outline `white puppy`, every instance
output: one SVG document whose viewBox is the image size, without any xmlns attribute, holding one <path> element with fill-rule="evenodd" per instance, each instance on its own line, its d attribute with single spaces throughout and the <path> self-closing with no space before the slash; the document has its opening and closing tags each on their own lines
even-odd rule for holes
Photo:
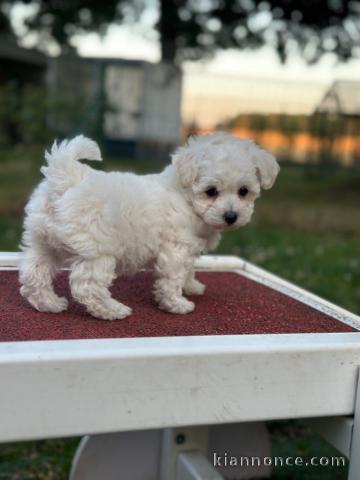
<svg viewBox="0 0 360 480">
<path fill-rule="evenodd" d="M 280 168 L 273 157 L 251 141 L 240 139 L 223 132 L 193 137 L 172 155 L 172 164 L 161 173 L 142 176 L 128 173 L 97 171 L 79 162 L 80 159 L 101 160 L 100 150 L 95 142 L 82 136 L 55 145 L 45 155 L 48 165 L 40 169 L 46 178 L 34 192 L 27 205 L 23 239 L 24 256 L 20 268 L 21 293 L 38 311 L 59 312 L 67 308 L 67 300 L 55 294 L 52 282 L 59 267 L 69 267 L 71 292 L 74 299 L 86 306 L 88 312 L 96 317 L 109 320 L 122 319 L 131 314 L 131 309 L 110 296 L 109 287 L 117 275 L 133 273 L 153 265 L 156 277 L 154 289 L 155 299 L 160 308 L 173 313 L 184 314 L 192 311 L 195 305 L 183 295 L 202 294 L 206 287 L 194 278 L 193 260 L 202 253 L 215 249 L 220 242 L 220 231 L 236 229 L 248 223 L 253 212 L 255 199 L 259 196 L 260 187 L 267 189 L 272 186 Z"/>
</svg>

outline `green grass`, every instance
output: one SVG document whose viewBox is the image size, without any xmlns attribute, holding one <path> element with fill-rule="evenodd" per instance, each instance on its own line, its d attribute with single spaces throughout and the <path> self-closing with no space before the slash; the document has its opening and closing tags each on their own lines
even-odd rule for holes
<svg viewBox="0 0 360 480">
<path fill-rule="evenodd" d="M 303 167 L 284 167 L 272 191 L 264 192 L 258 203 L 253 221 L 250 226 L 225 235 L 218 252 L 239 255 L 336 303 L 355 312 L 360 312 L 360 172 L 343 170 L 307 170 Z M 39 169 L 42 162 L 42 148 L 21 146 L 11 150 L 0 150 L 0 250 L 17 250 L 20 239 L 23 209 L 30 192 L 40 178 Z M 66 480 L 70 462 L 78 439 L 65 439 L 3 445 L 0 449 L 0 480 L 31 480 Z M 335 451 L 317 436 L 291 422 L 269 423 L 274 455 L 288 455 L 321 456 L 338 455 Z M 280 468 L 276 469 L 274 478 L 285 480 L 346 478 L 346 469 L 314 468 L 305 470 Z M 102 168 L 124 170 L 129 169 L 142 173 L 159 170 L 159 166 L 149 163 L 107 158 Z"/>
<path fill-rule="evenodd" d="M 285 459 L 288 457 L 301 457 L 306 462 L 310 462 L 311 457 L 317 457 L 316 462 L 322 457 L 331 459 L 331 457 L 344 457 L 341 453 L 327 443 L 318 435 L 313 433 L 310 429 L 299 422 L 293 421 L 277 421 L 268 423 L 268 430 L 270 434 L 273 457 L 281 457 Z M 273 471 L 273 480 L 346 480 L 348 472 L 348 463 L 346 460 L 345 465 L 336 466 L 336 464 L 327 466 L 289 466 L 285 465 L 281 466 L 276 466 Z"/>
<path fill-rule="evenodd" d="M 24 442 L 8 444 L 3 444 L 0 449 L 0 480 L 68 480 L 68 476 L 70 469 L 73 456 L 79 441 L 78 439 L 58 439 L 54 440 L 47 440 L 35 442 Z"/>
</svg>

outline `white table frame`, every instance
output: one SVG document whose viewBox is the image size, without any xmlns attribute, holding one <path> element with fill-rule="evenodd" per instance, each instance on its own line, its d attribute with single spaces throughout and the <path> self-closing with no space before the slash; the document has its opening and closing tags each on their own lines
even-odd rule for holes
<svg viewBox="0 0 360 480">
<path fill-rule="evenodd" d="M 278 419 L 353 415 L 360 409 L 359 398 L 355 409 L 358 372 L 360 361 L 360 335 L 356 333 L 315 333 L 317 334 L 241 335 L 46 341 L 8 342 L 0 343 L 0 408 L 1 416 L 0 441 L 13 441 L 132 430 Z M 237 257 L 217 256 L 204 256 L 199 259 L 197 266 L 199 270 L 232 271 L 287 294 L 360 330 L 360 318 L 355 315 Z M 360 422 L 357 414 L 354 425 L 352 465 L 349 472 L 351 480 L 360 478 L 359 450 L 360 446 Z M 16 269 L 20 253 L 0 253 L 0 270 Z"/>
</svg>

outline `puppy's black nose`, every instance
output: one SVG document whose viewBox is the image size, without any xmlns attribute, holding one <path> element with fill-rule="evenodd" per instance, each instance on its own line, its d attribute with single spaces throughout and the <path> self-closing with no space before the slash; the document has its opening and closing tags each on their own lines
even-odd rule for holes
<svg viewBox="0 0 360 480">
<path fill-rule="evenodd" d="M 236 222 L 236 221 L 238 217 L 237 213 L 236 213 L 233 211 L 226 211 L 223 216 L 226 223 L 230 225 Z"/>
</svg>

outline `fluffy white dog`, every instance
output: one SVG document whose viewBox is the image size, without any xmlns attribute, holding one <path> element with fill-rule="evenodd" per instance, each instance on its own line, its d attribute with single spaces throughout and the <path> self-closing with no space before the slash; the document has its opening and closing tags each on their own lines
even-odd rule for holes
<svg viewBox="0 0 360 480">
<path fill-rule="evenodd" d="M 161 173 L 142 176 L 128 173 L 97 171 L 79 162 L 80 159 L 101 160 L 100 150 L 95 142 L 82 136 L 52 146 L 51 151 L 45 154 L 48 166 L 41 169 L 45 177 L 32 195 L 26 207 L 23 241 L 24 254 L 20 269 L 21 294 L 39 311 L 60 312 L 67 308 L 67 300 L 58 296 L 54 291 L 52 282 L 57 270 L 62 267 L 70 267 L 70 285 L 73 298 L 85 306 L 88 312 L 98 318 L 111 320 L 124 318 L 131 314 L 130 308 L 111 297 L 109 287 L 117 275 L 133 273 L 144 267 L 154 266 L 156 278 L 154 289 L 155 299 L 161 309 L 178 314 L 185 314 L 194 310 L 194 304 L 183 295 L 202 294 L 206 287 L 194 278 L 193 260 L 202 253 L 216 249 L 222 231 L 235 229 L 248 223 L 254 210 L 254 203 L 262 188 L 268 189 L 272 186 L 279 171 L 279 167 L 273 156 L 258 147 L 253 141 L 236 138 L 223 131 L 191 138 L 186 145 L 176 150 L 172 157 L 172 164 Z"/>
</svg>

